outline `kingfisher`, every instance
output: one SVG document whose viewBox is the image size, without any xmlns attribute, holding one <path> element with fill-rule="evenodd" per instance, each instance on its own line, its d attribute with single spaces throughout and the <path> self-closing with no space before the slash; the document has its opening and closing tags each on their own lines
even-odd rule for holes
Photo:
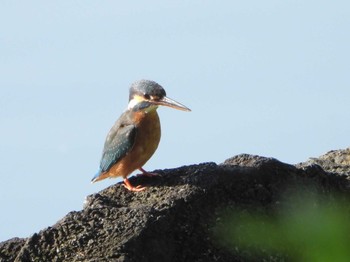
<svg viewBox="0 0 350 262">
<path fill-rule="evenodd" d="M 135 187 L 131 184 L 127 177 L 134 171 L 138 169 L 142 172 L 141 175 L 152 176 L 157 175 L 146 171 L 141 167 L 149 160 L 156 150 L 160 141 L 161 133 L 161 127 L 159 117 L 157 113 L 158 106 L 166 106 L 185 111 L 191 111 L 188 107 L 167 97 L 165 91 L 162 86 L 155 82 L 150 80 L 141 80 L 132 84 L 129 91 L 129 102 L 126 110 L 115 123 L 110 130 L 105 141 L 100 164 L 99 170 L 92 180 L 93 183 L 107 178 L 118 177 L 123 177 L 123 186 L 130 191 L 141 191 L 147 188 L 140 185 Z"/>
</svg>

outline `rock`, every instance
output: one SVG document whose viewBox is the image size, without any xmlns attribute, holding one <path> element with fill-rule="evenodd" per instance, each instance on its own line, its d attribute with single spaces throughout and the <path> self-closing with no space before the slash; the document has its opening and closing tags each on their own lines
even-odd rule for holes
<svg viewBox="0 0 350 262">
<path fill-rule="evenodd" d="M 306 166 L 314 164 L 316 164 L 322 167 L 325 171 L 344 175 L 350 178 L 350 148 L 346 148 L 348 149 L 340 150 L 333 150 L 317 158 L 310 158 L 307 162 L 299 164 L 301 165 L 299 166 L 307 165 Z"/>
<path fill-rule="evenodd" d="M 165 170 L 156 170 L 160 177 L 133 177 L 129 180 L 135 185 L 140 184 L 150 186 L 147 190 L 135 193 L 128 191 L 119 183 L 87 197 L 83 210 L 69 213 L 54 225 L 39 232 L 26 239 L 13 239 L 0 243 L 0 261 L 245 261 L 247 251 L 238 249 L 234 252 L 225 249 L 218 243 L 215 229 L 224 209 L 239 207 L 243 210 L 278 209 L 286 191 L 295 192 L 304 189 L 327 196 L 341 192 L 347 197 L 349 192 L 349 181 L 346 177 L 326 172 L 319 165 L 303 163 L 297 166 L 289 165 L 275 159 L 244 154 L 228 159 L 223 164 L 206 163 Z M 249 257 L 253 260 L 261 261 L 262 257 L 258 258 Z M 265 261 L 272 261 L 271 257 L 265 256 Z M 344 169 L 341 173 L 350 171 Z"/>
<path fill-rule="evenodd" d="M 1 243 L 0 244 L 0 261 L 13 261 L 16 256 L 21 250 L 25 243 L 25 239 L 17 238 L 13 238 Z"/>
</svg>

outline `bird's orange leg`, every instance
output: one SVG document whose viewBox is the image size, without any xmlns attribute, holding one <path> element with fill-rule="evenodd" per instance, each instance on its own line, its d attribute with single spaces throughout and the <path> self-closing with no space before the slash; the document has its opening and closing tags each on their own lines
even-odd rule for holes
<svg viewBox="0 0 350 262">
<path fill-rule="evenodd" d="M 140 185 L 136 187 L 132 186 L 132 185 L 128 179 L 126 178 L 124 178 L 123 183 L 124 181 L 123 186 L 130 191 L 137 192 L 142 191 L 146 189 L 146 187 L 144 187 L 140 186 Z"/>
<path fill-rule="evenodd" d="M 148 172 L 141 167 L 141 168 L 138 169 L 143 173 L 140 174 L 135 175 L 137 176 L 145 176 L 149 177 L 160 176 L 158 173 L 154 173 Z"/>
</svg>

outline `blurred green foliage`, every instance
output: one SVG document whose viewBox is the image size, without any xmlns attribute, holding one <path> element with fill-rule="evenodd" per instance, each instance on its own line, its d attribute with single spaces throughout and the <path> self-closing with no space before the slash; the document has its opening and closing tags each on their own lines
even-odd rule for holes
<svg viewBox="0 0 350 262">
<path fill-rule="evenodd" d="M 278 203 L 272 208 L 252 212 L 250 209 L 241 209 L 228 212 L 218 224 L 216 230 L 217 235 L 221 244 L 242 255 L 247 254 L 256 258 L 260 256 L 267 257 L 272 261 L 280 261 L 275 257 L 282 257 L 289 261 L 315 261 L 319 262 L 328 261 L 350 261 L 350 219 L 349 202 L 339 198 L 334 198 L 331 200 L 322 197 L 302 193 L 285 198 L 284 204 Z"/>
</svg>

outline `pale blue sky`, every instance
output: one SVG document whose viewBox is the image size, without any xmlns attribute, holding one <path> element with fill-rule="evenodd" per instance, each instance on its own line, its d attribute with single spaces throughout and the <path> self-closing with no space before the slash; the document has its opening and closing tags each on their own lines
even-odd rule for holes
<svg viewBox="0 0 350 262">
<path fill-rule="evenodd" d="M 81 209 L 85 196 L 97 192 L 119 180 L 109 180 L 90 185 L 91 179 L 98 167 L 105 135 L 127 105 L 129 85 L 133 82 L 143 78 L 155 80 L 166 89 L 168 96 L 190 107 L 193 111 L 189 113 L 163 108 L 159 109 L 163 131 L 160 148 L 144 168 L 150 170 L 175 167 L 209 161 L 222 162 L 227 158 L 240 153 L 247 153 L 273 157 L 288 163 L 297 163 L 332 149 L 349 147 L 350 121 L 349 117 L 350 1 L 198 1 L 159 1 L 0 1 L 0 159 L 1 169 L 0 200 L 2 212 L 0 218 L 0 241 L 16 236 L 25 237 L 55 223 L 69 211 Z"/>
</svg>

